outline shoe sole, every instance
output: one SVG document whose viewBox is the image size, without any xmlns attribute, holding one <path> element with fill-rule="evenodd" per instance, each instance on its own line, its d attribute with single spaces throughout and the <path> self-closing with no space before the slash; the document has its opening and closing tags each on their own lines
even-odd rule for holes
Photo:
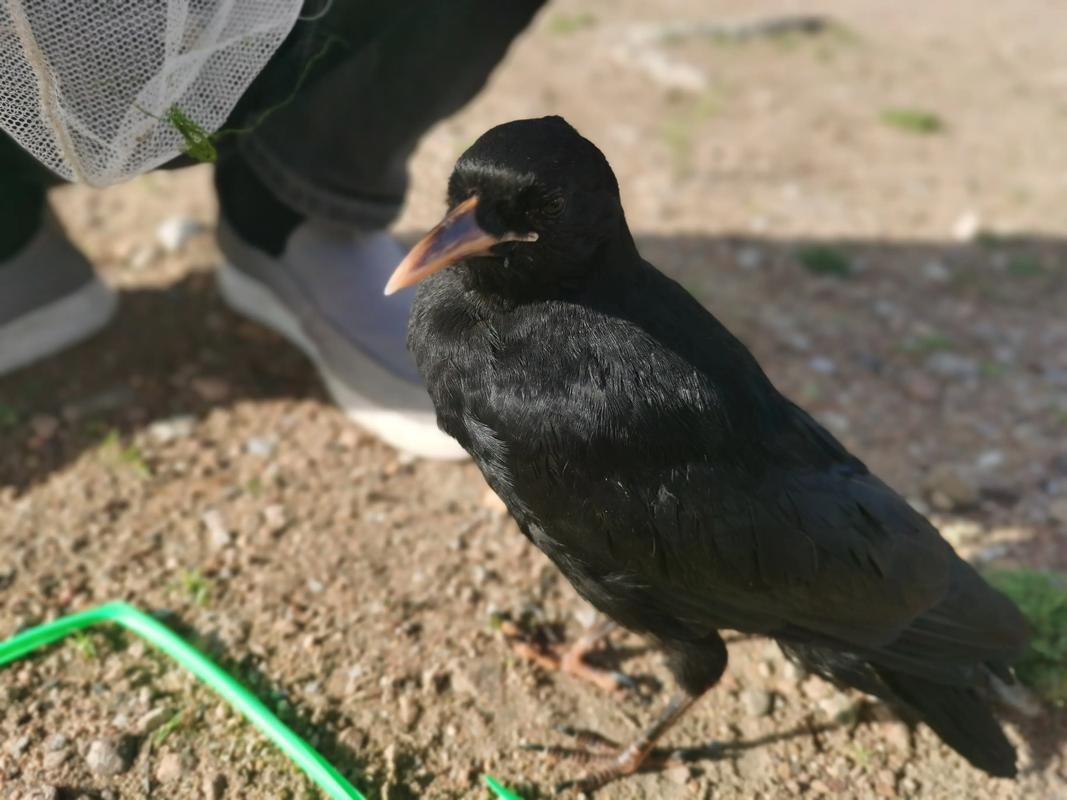
<svg viewBox="0 0 1067 800">
<path fill-rule="evenodd" d="M 299 321 L 266 285 L 250 277 L 225 260 L 219 268 L 217 280 L 221 296 L 233 310 L 275 331 L 301 350 L 316 366 L 332 399 L 349 418 L 393 447 L 423 458 L 437 460 L 461 460 L 469 457 L 459 444 L 432 424 L 413 422 L 409 416 L 383 408 L 346 384 L 331 373 L 314 342 L 305 335 Z"/>
<path fill-rule="evenodd" d="M 0 375 L 4 375 L 43 359 L 90 337 L 106 325 L 112 317 L 117 306 L 117 299 L 113 290 L 95 277 L 80 289 L 18 318 L 0 327 Z"/>
</svg>

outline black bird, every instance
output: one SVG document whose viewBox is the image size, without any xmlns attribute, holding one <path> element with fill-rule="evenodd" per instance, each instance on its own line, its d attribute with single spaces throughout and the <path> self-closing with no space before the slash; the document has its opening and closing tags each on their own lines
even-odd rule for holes
<svg viewBox="0 0 1067 800">
<path fill-rule="evenodd" d="M 509 122 L 487 131 L 459 159 L 448 185 L 449 215 L 411 251 L 389 281 L 387 293 L 421 282 L 409 322 L 409 344 L 436 408 L 440 426 L 467 449 L 528 538 L 552 560 L 587 601 L 623 626 L 651 637 L 664 651 L 680 688 L 650 729 L 572 786 L 588 790 L 637 769 L 658 739 L 723 673 L 728 658 L 720 628 L 773 636 L 787 654 L 818 674 L 910 709 L 975 766 L 997 777 L 1016 774 L 1015 753 L 987 705 L 984 691 L 992 677 L 1011 681 L 1009 665 L 1027 643 L 1026 625 L 1018 609 L 961 560 L 934 527 L 805 412 L 777 391 L 746 347 L 680 286 L 641 258 L 627 225 L 614 175 L 603 154 L 560 117 Z"/>
</svg>

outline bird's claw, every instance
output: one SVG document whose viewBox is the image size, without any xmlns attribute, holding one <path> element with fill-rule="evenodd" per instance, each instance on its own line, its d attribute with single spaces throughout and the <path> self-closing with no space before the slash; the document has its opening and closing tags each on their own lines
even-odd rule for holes
<svg viewBox="0 0 1067 800">
<path fill-rule="evenodd" d="M 547 670 L 566 673 L 587 681 L 612 694 L 638 691 L 639 685 L 633 678 L 619 671 L 599 668 L 586 662 L 585 657 L 596 645 L 584 636 L 572 644 L 553 642 L 543 631 L 527 632 L 509 619 L 500 624 L 500 630 L 513 651 L 525 660 L 530 661 Z"/>
</svg>

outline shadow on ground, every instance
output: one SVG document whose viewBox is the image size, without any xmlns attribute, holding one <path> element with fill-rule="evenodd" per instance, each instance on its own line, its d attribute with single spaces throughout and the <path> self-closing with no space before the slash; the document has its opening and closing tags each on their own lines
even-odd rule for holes
<svg viewBox="0 0 1067 800">
<path fill-rule="evenodd" d="M 0 488 L 12 487 L 18 495 L 100 443 L 110 431 L 125 437 L 156 421 L 180 415 L 203 417 L 216 407 L 280 397 L 326 399 L 314 370 L 298 351 L 271 333 L 230 313 L 220 302 L 210 274 L 194 273 L 169 286 L 122 291 L 119 315 L 105 331 L 86 343 L 0 380 Z M 756 295 L 785 309 L 834 291 L 843 297 L 834 313 L 845 322 L 865 326 L 877 299 L 918 293 L 920 303 L 940 295 L 982 306 L 1027 313 L 1038 326 L 1042 315 L 1055 320 L 1067 305 L 1067 241 L 1042 237 L 986 238 L 968 244 L 835 241 L 781 241 L 740 237 L 679 236 L 638 238 L 644 256 L 683 282 L 746 340 L 760 333 L 759 308 L 732 303 L 737 285 L 756 280 Z M 59 435 L 41 436 L 41 415 L 60 421 Z M 798 289 L 783 296 L 783 285 Z M 934 269 L 937 283 L 926 283 Z"/>
</svg>

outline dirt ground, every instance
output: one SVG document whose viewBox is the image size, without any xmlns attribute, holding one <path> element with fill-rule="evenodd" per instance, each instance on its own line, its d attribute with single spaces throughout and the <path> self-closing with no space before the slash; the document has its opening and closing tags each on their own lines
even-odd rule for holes
<svg viewBox="0 0 1067 800">
<path fill-rule="evenodd" d="M 629 220 L 647 257 L 686 284 L 752 348 L 777 383 L 937 522 L 963 553 L 983 567 L 1022 564 L 1067 569 L 1067 59 L 1062 48 L 1067 14 L 1054 0 L 946 0 L 911 7 L 871 0 L 823 0 L 803 7 L 836 23 L 823 32 L 740 37 L 722 25 L 796 11 L 791 2 L 563 0 L 549 6 L 474 104 L 432 131 L 412 163 L 412 200 L 397 230 L 410 237 L 436 220 L 454 157 L 489 125 L 512 118 L 560 112 L 604 149 L 618 173 Z M 478 777 L 487 770 L 535 799 L 575 770 L 518 747 L 523 743 L 567 744 L 555 728 L 566 723 L 625 739 L 647 720 L 670 687 L 660 659 L 635 637 L 619 634 L 601 660 L 642 678 L 643 692 L 620 699 L 514 658 L 492 624 L 496 615 L 525 616 L 578 632 L 590 613 L 550 565 L 483 497 L 486 488 L 474 466 L 413 463 L 365 436 L 327 403 L 313 369 L 293 348 L 223 308 L 214 286 L 213 203 L 206 166 L 178 173 L 153 174 L 104 193 L 65 188 L 54 199 L 73 236 L 123 296 L 116 323 L 86 345 L 0 381 L 0 638 L 37 621 L 117 598 L 158 611 L 247 682 L 371 798 L 483 797 Z M 0 798 L 307 798 L 311 785 L 258 734 L 177 668 L 132 638 L 100 632 L 68 642 L 0 673 Z M 1067 798 L 1067 716 L 1062 710 L 1008 723 L 1023 763 L 1018 781 L 992 780 L 969 767 L 930 734 L 797 671 L 766 641 L 736 639 L 727 676 L 667 738 L 668 747 L 720 745 L 689 765 L 612 784 L 599 798 Z M 156 226 L 172 216 L 195 221 L 203 230 L 172 253 L 157 244 Z"/>
</svg>

